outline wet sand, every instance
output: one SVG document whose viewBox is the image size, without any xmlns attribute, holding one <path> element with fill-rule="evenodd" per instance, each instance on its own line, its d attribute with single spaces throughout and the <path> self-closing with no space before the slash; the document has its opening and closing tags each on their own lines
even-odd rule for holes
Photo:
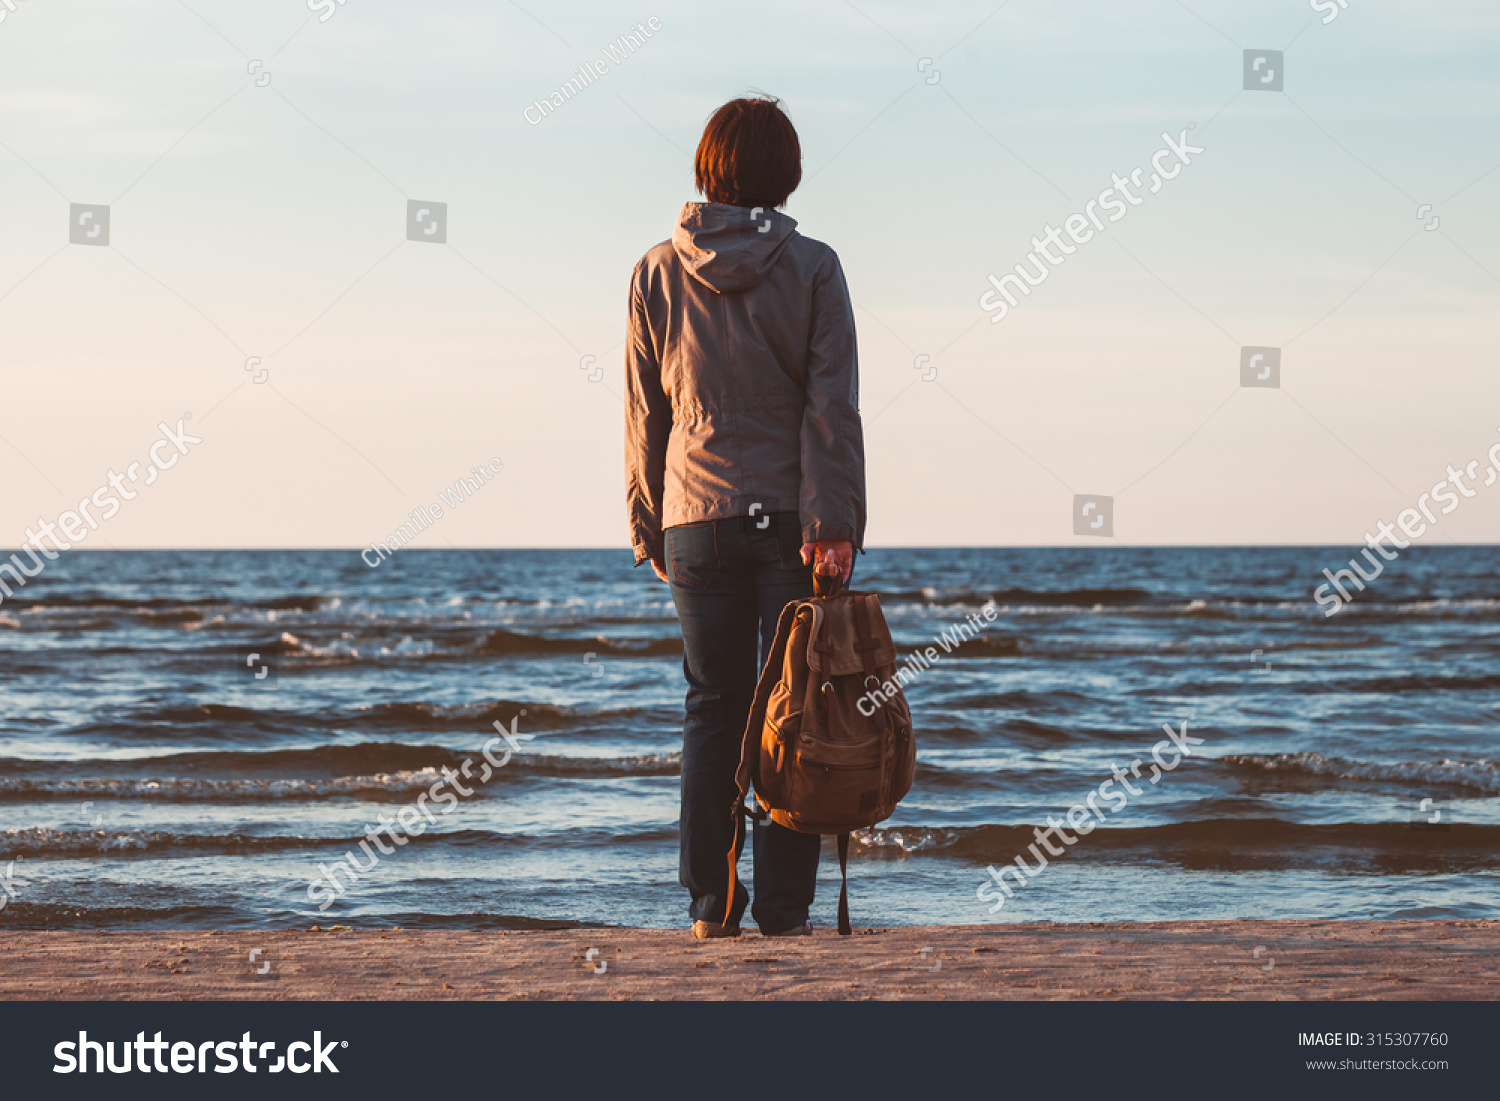
<svg viewBox="0 0 1500 1101">
<path fill-rule="evenodd" d="M 384 1000 L 630 1000 L 711 999 L 894 1000 L 1203 999 L 1256 1000 L 1494 1000 L 1500 997 L 1500 922 L 1239 921 L 1214 922 L 1046 924 L 870 929 L 842 939 L 826 928 L 807 938 L 766 939 L 750 933 L 734 940 L 693 942 L 685 931 L 624 929 L 500 932 L 394 930 L 377 928 L 249 932 L 0 932 L 0 998 L 11 1000 L 127 999 Z"/>
</svg>

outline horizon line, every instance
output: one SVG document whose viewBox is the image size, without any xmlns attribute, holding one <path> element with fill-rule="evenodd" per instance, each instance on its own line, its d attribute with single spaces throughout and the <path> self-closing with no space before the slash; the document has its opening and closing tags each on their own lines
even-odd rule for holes
<svg viewBox="0 0 1500 1101">
<path fill-rule="evenodd" d="M 861 554 L 873 551 L 948 550 L 1060 550 L 1213 549 L 1276 550 L 1333 548 L 1360 545 L 1355 542 L 1264 543 L 1122 543 L 1116 538 L 1088 543 L 934 544 L 882 544 L 861 548 Z M 180 546 L 76 547 L 60 554 L 100 553 L 215 552 L 360 552 L 370 549 L 370 545 L 340 545 L 309 546 Z M 477 551 L 618 551 L 625 555 L 633 552 L 629 546 L 601 545 L 535 545 L 513 546 L 475 545 L 442 547 L 404 547 L 390 555 L 414 552 L 441 553 Z M 1488 542 L 1451 542 L 1444 544 L 1411 544 L 1403 553 L 1421 546 L 1426 549 L 1445 547 L 1458 549 L 1500 547 L 1500 540 Z M 20 551 L 23 547 L 0 547 L 0 556 Z"/>
</svg>

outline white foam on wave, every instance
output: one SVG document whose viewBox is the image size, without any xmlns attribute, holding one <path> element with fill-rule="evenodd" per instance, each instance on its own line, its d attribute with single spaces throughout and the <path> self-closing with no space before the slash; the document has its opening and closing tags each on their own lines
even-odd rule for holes
<svg viewBox="0 0 1500 1101">
<path fill-rule="evenodd" d="M 1468 787 L 1491 795 L 1500 794 L 1500 762 L 1487 759 L 1468 761 L 1445 759 L 1434 761 L 1396 762 L 1373 762 L 1323 756 L 1314 751 L 1290 754 L 1268 755 L 1251 754 L 1226 756 L 1220 759 L 1233 764 L 1275 772 L 1346 779 L 1398 783 L 1414 788 L 1426 784 L 1454 785 Z"/>
<path fill-rule="evenodd" d="M 429 768 L 320 780 L 296 779 L 189 779 L 179 778 L 147 779 L 100 777 L 48 779 L 0 778 L 0 792 L 18 796 L 33 795 L 51 797 L 62 795 L 104 796 L 117 798 L 150 797 L 165 799 L 232 798 L 282 799 L 356 795 L 370 793 L 384 795 L 425 790 L 442 778 L 437 768 Z"/>
</svg>

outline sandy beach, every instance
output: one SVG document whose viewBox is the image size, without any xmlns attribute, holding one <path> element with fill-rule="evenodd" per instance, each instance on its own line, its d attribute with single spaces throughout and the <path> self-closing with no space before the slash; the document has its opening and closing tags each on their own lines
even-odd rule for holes
<svg viewBox="0 0 1500 1101">
<path fill-rule="evenodd" d="M 19 932 L 0 936 L 0 998 L 8 1000 L 675 1000 L 1043 1000 L 1062 999 L 1349 1000 L 1494 1000 L 1500 996 L 1500 922 L 1243 921 L 1063 924 L 868 929 L 846 939 L 821 929 L 811 938 L 766 939 L 749 933 L 735 940 L 692 942 L 685 931 L 624 929 L 507 932 L 421 931 L 376 928 L 262 932 Z"/>
</svg>

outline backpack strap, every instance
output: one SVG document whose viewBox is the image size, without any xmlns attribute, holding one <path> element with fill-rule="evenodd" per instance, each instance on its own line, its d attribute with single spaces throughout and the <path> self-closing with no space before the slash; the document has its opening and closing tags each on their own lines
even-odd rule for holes
<svg viewBox="0 0 1500 1101">
<path fill-rule="evenodd" d="M 850 833 L 844 832 L 838 835 L 837 844 L 841 875 L 841 888 L 838 907 L 838 936 L 850 936 L 852 932 L 849 917 L 847 890 L 847 862 Z"/>
<path fill-rule="evenodd" d="M 855 650 L 859 655 L 865 675 L 864 687 L 870 688 L 872 679 L 876 682 L 874 688 L 882 686 L 875 655 L 882 647 L 882 642 L 875 638 L 871 625 L 871 617 L 867 601 L 875 599 L 873 595 L 855 596 L 854 619 L 856 630 Z M 887 725 L 887 711 L 891 705 L 888 699 L 871 717 L 876 719 L 876 726 L 883 731 Z"/>
<path fill-rule="evenodd" d="M 867 601 L 874 597 L 858 596 L 854 598 L 854 619 L 857 635 L 855 650 L 859 654 L 866 678 L 866 687 L 872 678 L 879 680 L 875 655 L 882 645 L 874 636 L 871 625 L 871 619 Z M 841 887 L 838 911 L 838 934 L 843 937 L 853 934 L 849 918 L 847 892 L 847 861 L 850 836 L 849 831 L 838 835 L 838 849 L 841 877 Z M 880 716 L 878 724 L 882 730 L 886 725 L 886 710 L 884 706 L 876 713 Z"/>
<path fill-rule="evenodd" d="M 762 821 L 766 816 L 763 810 L 746 807 L 745 799 L 751 787 L 752 775 L 752 761 L 758 752 L 766 708 L 772 691 L 780 679 L 792 623 L 803 601 L 793 601 L 784 607 L 778 620 L 773 645 L 760 676 L 743 739 L 741 756 L 736 775 L 736 790 L 731 811 L 734 825 L 731 845 L 727 855 L 728 870 L 725 918 L 723 924 L 728 925 L 731 918 L 737 880 L 737 863 L 741 838 L 742 821 L 746 816 Z"/>
<path fill-rule="evenodd" d="M 767 707 L 771 693 L 781 678 L 792 623 L 802 606 L 802 601 L 794 601 L 784 607 L 778 620 L 772 648 L 760 675 L 743 739 L 741 756 L 736 775 L 735 807 L 742 805 L 745 797 L 750 791 L 752 779 L 752 761 L 758 751 Z"/>
<path fill-rule="evenodd" d="M 881 642 L 874 638 L 866 596 L 855 597 L 854 618 L 857 634 L 857 639 L 854 648 L 859 655 L 866 675 L 872 675 L 876 673 L 875 653 L 881 648 Z"/>
</svg>

